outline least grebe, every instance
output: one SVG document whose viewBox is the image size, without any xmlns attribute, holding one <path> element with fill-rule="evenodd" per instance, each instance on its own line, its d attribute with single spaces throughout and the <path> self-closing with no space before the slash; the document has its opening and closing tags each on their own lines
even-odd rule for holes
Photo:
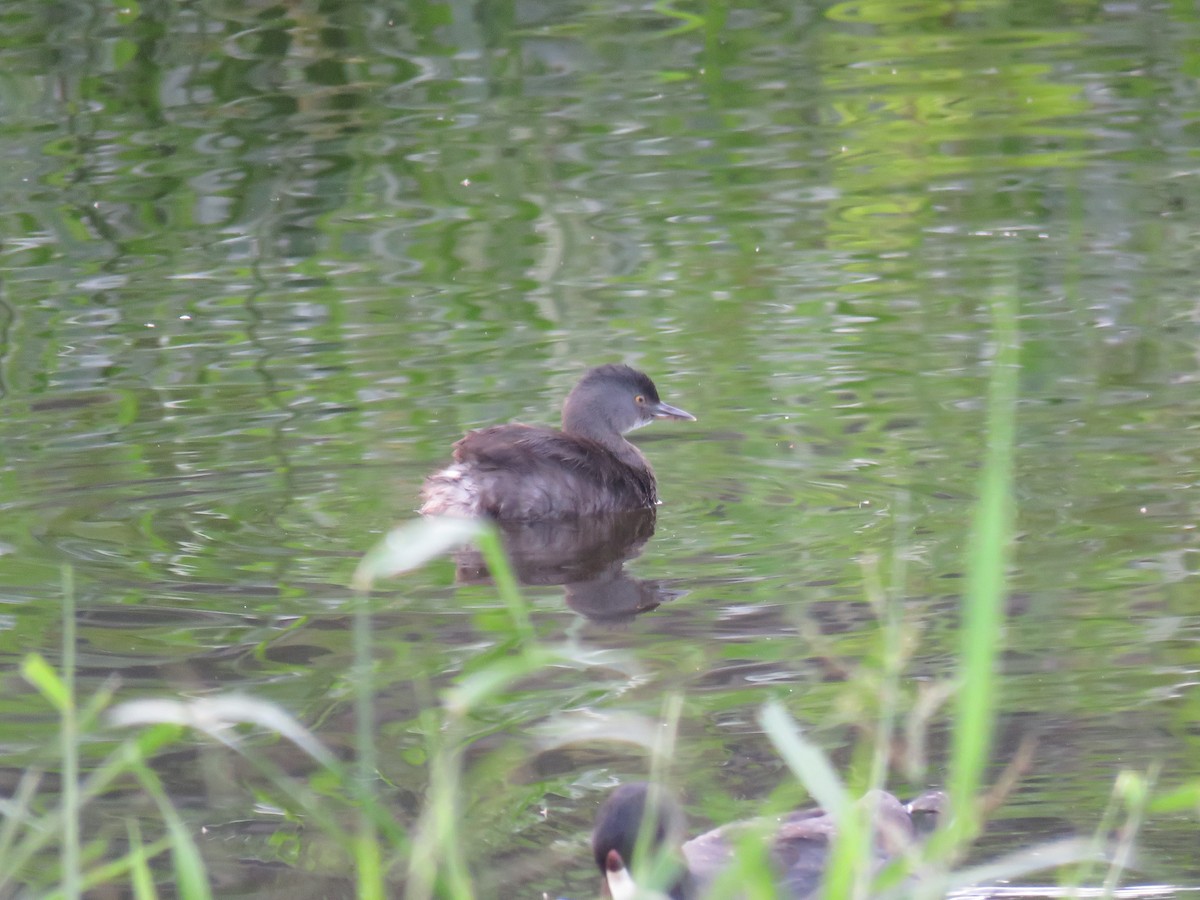
<svg viewBox="0 0 1200 900">
<path fill-rule="evenodd" d="M 593 856 L 603 880 L 605 894 L 616 900 L 631 900 L 640 891 L 632 875 L 639 851 L 665 868 L 655 872 L 671 900 L 691 900 L 700 896 L 730 862 L 738 833 L 764 826 L 762 822 L 737 823 L 717 828 L 685 842 L 685 816 L 677 801 L 662 787 L 639 781 L 616 788 L 599 810 L 592 838 Z M 820 809 L 806 809 L 785 815 L 769 830 L 769 852 L 782 897 L 809 898 L 819 892 L 836 826 L 833 816 Z M 878 868 L 910 847 L 925 827 L 914 826 L 914 819 L 925 813 L 936 815 L 942 808 L 945 796 L 939 791 L 927 792 L 906 805 L 889 793 L 877 790 L 868 792 L 860 801 L 869 815 L 874 836 L 873 863 Z M 647 835 L 638 845 L 641 829 L 648 828 Z"/>
<path fill-rule="evenodd" d="M 423 489 L 422 515 L 485 516 L 504 521 L 529 521 L 651 508 L 658 502 L 654 472 L 642 452 L 623 435 L 658 418 L 694 420 L 692 415 L 662 401 L 652 381 L 644 373 L 624 365 L 612 364 L 588 370 L 567 397 L 562 410 L 562 431 L 518 424 L 498 425 L 469 432 L 454 445 L 454 464 L 428 477 Z"/>
</svg>

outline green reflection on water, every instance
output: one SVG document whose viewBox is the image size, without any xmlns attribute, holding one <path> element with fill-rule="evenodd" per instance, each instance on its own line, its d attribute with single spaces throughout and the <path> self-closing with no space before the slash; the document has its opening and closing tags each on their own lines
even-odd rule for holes
<svg viewBox="0 0 1200 900">
<path fill-rule="evenodd" d="M 680 595 L 619 632 L 582 624 L 551 588 L 535 589 L 535 628 L 597 650 L 630 650 L 645 671 L 564 673 L 513 693 L 478 728 L 501 762 L 480 762 L 479 786 L 528 760 L 527 729 L 567 708 L 657 713 L 664 690 L 687 697 L 677 756 L 700 813 L 739 816 L 782 777 L 746 711 L 776 692 L 846 765 L 852 757 L 839 681 L 828 658 L 863 659 L 875 635 L 863 603 L 861 556 L 905 557 L 904 605 L 923 630 L 918 679 L 946 674 L 992 351 L 983 299 L 997 285 L 1018 295 L 1024 340 L 1016 483 L 1021 505 L 1004 697 L 1010 722 L 1034 716 L 1063 740 L 1011 812 L 1093 819 L 1108 785 L 1087 774 L 1123 758 L 1168 760 L 1166 778 L 1196 777 L 1188 728 L 1195 471 L 1194 127 L 1197 15 L 1187 4 L 1122 11 L 1097 4 L 840 4 L 832 8 L 706 5 L 701 30 L 679 27 L 696 9 L 662 8 L 626 18 L 578 5 L 492 5 L 478 19 L 451 5 L 342 3 L 332 9 L 79 5 L 92 14 L 54 18 L 44 4 L 9 4 L 2 36 L 5 178 L 0 236 L 0 487 L 5 655 L 55 646 L 57 566 L 76 561 L 87 643 L 90 678 L 122 670 L 131 691 L 200 690 L 232 683 L 266 694 L 336 743 L 345 723 L 346 579 L 360 550 L 413 509 L 418 483 L 465 427 L 513 419 L 554 422 L 561 398 L 584 365 L 620 358 L 639 364 L 700 420 L 694 434 L 639 433 L 663 483 L 659 531 L 630 571 L 667 581 Z M 419 574 L 382 599 L 377 639 L 387 662 L 381 701 L 395 756 L 382 762 L 400 792 L 421 792 L 418 675 L 441 687 L 502 639 L 506 615 L 488 588 L 456 586 L 446 564 Z M 636 776 L 642 760 L 599 748 L 529 770 L 479 799 L 478 835 L 533 857 L 558 840 L 580 849 L 599 779 Z M 556 895 L 593 885 L 581 852 L 568 876 L 529 878 Z M 530 815 L 531 796 L 557 795 L 555 816 Z M 895 510 L 908 505 L 913 534 L 898 542 Z M 4 701 L 9 722 L 32 711 L 20 694 Z"/>
</svg>

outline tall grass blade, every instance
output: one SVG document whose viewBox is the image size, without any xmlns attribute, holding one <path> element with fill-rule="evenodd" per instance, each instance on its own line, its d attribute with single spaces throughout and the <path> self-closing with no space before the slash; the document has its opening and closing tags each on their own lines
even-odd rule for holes
<svg viewBox="0 0 1200 900">
<path fill-rule="evenodd" d="M 515 630 L 519 638 L 524 641 L 530 640 L 535 636 L 529 616 L 527 602 L 521 592 L 511 566 L 504 552 L 500 536 L 495 528 L 488 527 L 479 531 L 475 536 L 475 543 L 484 559 L 498 592 L 508 608 Z"/>
<path fill-rule="evenodd" d="M 1126 810 L 1126 821 L 1121 829 L 1103 885 L 1105 896 L 1114 896 L 1123 873 L 1133 863 L 1135 838 L 1144 819 L 1152 787 L 1156 782 L 1161 769 L 1161 763 L 1155 763 L 1145 777 L 1133 771 L 1123 771 L 1118 777 L 1113 789 L 1113 795 L 1122 802 Z"/>
<path fill-rule="evenodd" d="M 357 831 L 354 844 L 354 854 L 357 878 L 357 894 L 360 900 L 382 900 L 385 894 L 378 833 L 374 820 L 364 801 L 373 795 L 373 788 L 377 780 L 377 762 L 375 741 L 374 684 L 374 665 L 370 598 L 365 590 L 360 590 L 355 599 L 353 616 L 355 740 L 357 789 L 360 800 Z"/>
<path fill-rule="evenodd" d="M 435 897 L 451 900 L 472 900 L 474 893 L 464 855 L 460 816 L 461 751 L 456 743 L 458 729 L 445 729 L 439 715 L 433 709 L 422 711 L 419 720 L 427 740 L 429 782 L 421 815 L 412 835 L 405 897 L 415 900 L 430 900 Z"/>
<path fill-rule="evenodd" d="M 65 697 L 60 714 L 60 741 L 62 761 L 62 785 L 63 831 L 60 855 L 62 866 L 62 888 L 69 898 L 81 896 L 80 813 L 81 806 L 79 776 L 79 734 L 75 695 L 76 627 L 74 579 L 72 566 L 64 566 L 62 572 L 63 605 L 62 664 L 62 682 L 65 689 Z"/>
<path fill-rule="evenodd" d="M 179 896 L 185 900 L 211 900 L 212 895 L 202 857 L 187 828 L 172 805 L 156 774 L 144 764 L 138 764 L 133 772 L 156 804 L 167 827 L 175 878 L 174 883 Z"/>
<path fill-rule="evenodd" d="M 157 894 L 154 885 L 153 877 L 149 867 L 147 849 L 143 846 L 140 829 L 136 820 L 129 820 L 127 826 L 130 848 L 129 858 L 130 866 L 130 881 L 135 900 L 157 900 Z"/>
<path fill-rule="evenodd" d="M 971 840 L 980 828 L 977 797 L 989 755 L 997 705 L 996 662 L 1000 645 L 1007 566 L 1012 537 L 1015 418 L 1019 371 L 1017 297 L 1006 294 L 993 298 L 992 316 L 995 351 L 991 371 L 987 417 L 985 458 L 979 498 L 970 535 L 960 648 L 960 689 L 958 694 L 949 781 L 953 816 L 947 827 L 960 847 Z"/>
<path fill-rule="evenodd" d="M 387 896 L 378 838 L 371 818 L 365 814 L 360 817 L 359 832 L 355 840 L 356 894 L 358 900 L 384 900 Z"/>
<path fill-rule="evenodd" d="M 33 805 L 43 774 L 41 770 L 30 768 L 23 773 L 12 796 L 6 800 L 0 800 L 0 863 L 0 888 L 4 887 L 19 868 L 13 857 L 13 848 L 22 828 L 28 827 L 33 821 Z"/>
</svg>

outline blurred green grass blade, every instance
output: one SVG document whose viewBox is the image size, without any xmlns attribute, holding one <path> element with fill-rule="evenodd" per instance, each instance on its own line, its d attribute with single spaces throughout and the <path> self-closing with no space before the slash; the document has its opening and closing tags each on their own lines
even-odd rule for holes
<svg viewBox="0 0 1200 900">
<path fill-rule="evenodd" d="M 132 741 L 130 750 L 133 755 L 143 758 L 148 758 L 160 749 L 179 741 L 185 730 L 180 726 L 169 723 L 161 723 L 142 729 Z"/>
<path fill-rule="evenodd" d="M 133 848 L 126 855 L 86 871 L 81 880 L 81 887 L 84 892 L 111 885 L 125 876 L 129 876 L 135 897 L 143 897 L 153 898 L 157 897 L 147 860 L 170 850 L 170 838 L 164 837 L 149 845 Z M 151 878 L 148 894 L 142 894 L 137 882 L 142 878 L 138 873 L 138 867 L 144 868 L 146 876 Z M 69 900 L 69 895 L 61 890 L 41 896 L 41 900 Z"/>
<path fill-rule="evenodd" d="M 33 797 L 24 797 L 23 788 L 19 787 L 15 800 L 19 799 L 22 805 L 15 808 L 13 812 L 25 811 L 25 815 L 17 822 L 11 835 L 14 845 L 5 848 L 0 863 L 0 886 L 4 885 L 6 877 L 21 870 L 39 852 L 61 838 L 66 827 L 64 823 L 70 809 L 66 801 L 48 812 L 31 812 Z M 104 793 L 114 781 L 137 768 L 142 759 L 134 742 L 128 741 L 123 743 L 77 785 L 74 802 L 81 807 L 90 800 Z"/>
<path fill-rule="evenodd" d="M 94 731 L 99 727 L 99 723 L 104 713 L 111 704 L 114 697 L 119 680 L 116 676 L 109 676 L 101 686 L 78 708 L 78 722 L 81 729 L 87 731 Z"/>
<path fill-rule="evenodd" d="M 758 719 L 764 731 L 797 779 L 805 786 L 816 802 L 840 822 L 845 818 L 850 805 L 847 792 L 831 763 L 821 749 L 805 739 L 795 722 L 779 702 L 772 700 L 765 704 L 759 712 Z"/>
<path fill-rule="evenodd" d="M 352 847 L 356 873 L 356 893 L 359 900 L 383 900 L 387 895 L 381 855 L 379 827 L 383 825 L 375 801 L 374 793 L 379 777 L 375 736 L 376 719 L 375 706 L 375 664 L 373 622 L 370 599 L 364 587 L 357 595 L 353 611 L 353 688 L 355 735 L 354 785 L 358 801 L 357 826 Z M 426 539 L 444 524 L 422 522 Z M 442 552 L 435 539 L 432 546 L 427 546 L 420 552 Z M 392 563 L 403 561 L 390 554 L 386 561 Z M 413 556 L 412 560 L 418 565 L 425 560 Z M 453 526 L 455 522 L 449 521 L 443 526 Z"/>
<path fill-rule="evenodd" d="M 775 883 L 775 869 L 770 857 L 772 822 L 766 821 L 750 825 L 736 838 L 733 856 L 729 866 L 721 871 L 713 883 L 710 892 L 714 898 L 736 898 L 740 900 L 776 900 L 780 896 Z"/>
<path fill-rule="evenodd" d="M 355 843 L 356 883 L 356 895 L 359 900 L 386 900 L 387 894 L 378 840 L 369 819 L 364 817 L 360 824 L 360 828 Z"/>
<path fill-rule="evenodd" d="M 1167 793 L 1161 794 L 1153 799 L 1149 804 L 1149 811 L 1156 814 L 1172 814 L 1190 810 L 1200 814 L 1200 781 L 1185 784 Z"/>
<path fill-rule="evenodd" d="M 361 589 L 356 595 L 353 612 L 353 690 L 356 758 L 354 766 L 355 785 L 360 803 L 353 849 L 356 871 L 357 896 L 362 900 L 376 900 L 385 896 L 376 823 L 362 803 L 372 795 L 378 776 L 375 736 L 375 677 L 373 627 L 370 599 L 366 591 Z"/>
<path fill-rule="evenodd" d="M 315 773 L 308 781 L 295 779 L 256 752 L 253 744 L 239 740 L 233 726 L 247 722 L 276 733 L 302 748 L 344 792 L 355 797 L 355 801 L 391 846 L 405 846 L 404 832 L 384 806 L 371 793 L 377 776 L 371 767 L 367 779 L 331 754 L 315 735 L 282 709 L 268 701 L 242 695 L 229 695 L 221 697 L 202 697 L 186 701 L 164 698 L 128 701 L 113 708 L 107 720 L 114 726 L 149 726 L 124 746 L 118 762 L 127 767 L 138 765 L 166 743 L 179 740 L 185 727 L 198 729 L 243 756 L 298 808 L 308 820 L 343 842 L 348 851 L 353 851 L 354 836 L 346 832 L 324 806 L 325 801 L 312 788 L 312 782 L 323 780 Z M 111 771 L 106 764 L 96 775 Z"/>
<path fill-rule="evenodd" d="M 22 660 L 21 671 L 23 678 L 36 688 L 60 715 L 67 707 L 70 701 L 70 695 L 65 683 L 43 657 L 36 653 L 30 653 Z"/>
<path fill-rule="evenodd" d="M 450 517 L 430 517 L 407 523 L 391 531 L 363 557 L 351 581 L 352 588 L 359 591 L 369 591 L 379 579 L 412 570 L 458 547 L 472 542 L 478 548 L 500 595 L 509 611 L 516 632 L 524 641 L 534 636 L 526 601 L 521 593 L 497 530 L 488 521 Z"/>
<path fill-rule="evenodd" d="M 1117 831 L 1117 838 L 1103 886 L 1106 896 L 1115 896 L 1125 870 L 1133 864 L 1135 841 L 1144 819 L 1152 789 L 1161 773 L 1161 763 L 1154 763 L 1145 775 L 1130 770 L 1122 771 L 1118 776 L 1111 795 L 1125 810 L 1125 820 Z M 1098 831 L 1096 837 L 1097 844 L 1104 840 L 1105 834 Z"/>
<path fill-rule="evenodd" d="M 527 602 L 521 591 L 503 547 L 499 534 L 495 528 L 488 527 L 479 531 L 475 536 L 475 543 L 484 559 L 498 592 L 508 608 L 514 627 L 519 637 L 524 640 L 531 640 L 534 636 L 533 628 L 529 616 Z"/>
<path fill-rule="evenodd" d="M 955 720 L 949 782 L 953 813 L 949 827 L 959 843 L 969 841 L 979 830 L 977 798 L 988 761 L 998 701 L 996 663 L 1001 643 L 1006 573 L 1012 536 L 1014 508 L 1013 485 L 1016 404 L 1019 380 L 1017 298 L 1009 293 L 993 298 L 992 313 L 995 354 L 992 362 L 987 415 L 986 449 L 979 501 L 976 507 L 969 542 L 960 649 L 960 683 Z"/>
<path fill-rule="evenodd" d="M 157 774 L 142 761 L 138 761 L 131 767 L 135 776 L 155 803 L 166 826 L 175 877 L 174 884 L 179 896 L 185 900 L 211 900 L 212 896 L 202 858 L 187 828 L 174 808 Z"/>
<path fill-rule="evenodd" d="M 60 850 L 63 889 L 68 897 L 77 897 L 83 892 L 79 882 L 82 865 L 80 842 L 80 818 L 82 803 L 80 786 L 79 731 L 75 697 L 76 627 L 74 580 L 72 566 L 63 566 L 62 573 L 63 606 L 62 610 L 61 683 L 65 693 L 65 701 L 60 710 L 61 799 L 62 811 L 62 844 Z"/>
<path fill-rule="evenodd" d="M 23 773 L 12 796 L 6 799 L 0 799 L 0 887 L 4 886 L 7 877 L 18 868 L 12 857 L 12 850 L 21 829 L 30 825 L 34 814 L 32 808 L 44 772 L 39 769 L 30 768 Z"/>
<path fill-rule="evenodd" d="M 415 569 L 455 548 L 470 542 L 488 527 L 484 521 L 450 517 L 430 517 L 409 522 L 388 532 L 360 561 L 351 582 L 353 589 L 368 592 L 379 579 Z"/>
<path fill-rule="evenodd" d="M 142 839 L 139 827 L 136 820 L 128 820 L 127 826 L 130 848 L 129 858 L 131 887 L 135 900 L 156 900 L 157 895 L 152 874 L 149 867 L 149 854 L 146 847 L 142 843 Z"/>
<path fill-rule="evenodd" d="M 1032 847 L 1019 850 L 973 867 L 927 877 L 916 889 L 909 885 L 881 896 L 878 900 L 911 900 L 915 898 L 942 898 L 961 891 L 972 897 L 986 898 L 990 896 L 985 886 L 1017 881 L 1040 872 L 1050 871 L 1096 858 L 1095 848 L 1088 839 L 1080 838 L 1067 838 L 1061 840 L 1039 843 Z M 1035 896 L 1074 896 L 1068 888 L 1055 888 L 1045 893 L 1039 892 Z"/>
<path fill-rule="evenodd" d="M 436 897 L 469 900 L 473 895 L 469 872 L 463 858 L 465 850 L 461 837 L 461 755 L 455 748 L 446 745 L 447 735 L 443 733 L 438 717 L 430 711 L 421 716 L 429 743 L 429 782 L 422 812 L 410 836 L 413 850 L 409 857 L 405 897 L 414 900 L 431 900 Z"/>
<path fill-rule="evenodd" d="M 584 715 L 573 712 L 559 714 L 547 722 L 539 731 L 539 750 L 543 752 L 591 742 L 627 743 L 648 752 L 653 748 L 661 726 L 659 718 L 623 711 L 611 711 L 597 708 Z"/>
<path fill-rule="evenodd" d="M 661 40 L 699 29 L 704 27 L 706 21 L 704 17 L 680 8 L 669 0 L 657 0 L 653 6 L 654 11 L 662 16 L 678 20 L 679 24 L 673 27 L 664 29 L 656 34 L 657 38 Z"/>
<path fill-rule="evenodd" d="M 492 699 L 514 682 L 547 666 L 559 656 L 552 651 L 536 645 L 520 652 L 514 656 L 492 662 L 479 671 L 467 676 L 445 693 L 444 700 L 447 711 L 454 716 L 463 716 Z"/>
<path fill-rule="evenodd" d="M 188 900 L 210 900 L 211 894 L 202 858 L 186 827 L 171 806 L 167 804 L 159 809 L 167 822 L 171 845 L 171 852 L 175 875 L 175 884 L 180 896 Z"/>
<path fill-rule="evenodd" d="M 116 706 L 108 714 L 108 722 L 115 727 L 174 725 L 194 728 L 229 746 L 237 745 L 229 726 L 241 724 L 253 724 L 285 737 L 319 763 L 328 767 L 336 767 L 337 761 L 312 733 L 290 714 L 274 703 L 244 694 L 231 694 L 223 696 L 199 697 L 185 701 L 166 698 L 152 698 L 127 701 Z"/>
</svg>

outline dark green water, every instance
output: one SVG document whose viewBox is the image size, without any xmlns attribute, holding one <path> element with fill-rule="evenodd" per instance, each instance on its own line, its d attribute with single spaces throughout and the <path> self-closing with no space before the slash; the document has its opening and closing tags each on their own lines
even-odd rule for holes
<svg viewBox="0 0 1200 900">
<path fill-rule="evenodd" d="M 844 768 L 852 759 L 856 697 L 845 677 L 875 660 L 879 626 L 866 597 L 880 580 L 919 639 L 902 691 L 906 708 L 952 672 L 967 527 L 976 487 L 992 348 L 988 307 L 999 297 L 1018 303 L 1022 339 L 1017 461 L 1018 532 L 1004 645 L 997 768 L 1031 735 L 1039 748 L 979 854 L 1093 829 L 1119 772 L 1160 766 L 1163 787 L 1200 779 L 1199 441 L 1200 17 L 1192 4 L 886 3 L 620 6 L 579 3 L 21 3 L 0 10 L 0 654 L 4 667 L 0 746 L 6 788 L 53 736 L 55 721 L 15 668 L 30 650 L 58 658 L 61 565 L 73 563 L 78 584 L 81 689 L 120 674 L 119 698 L 242 691 L 279 703 L 339 751 L 351 747 L 349 578 L 361 552 L 414 510 L 421 480 L 465 428 L 513 419 L 550 422 L 583 367 L 620 359 L 648 370 L 666 398 L 700 418 L 638 432 L 664 496 L 655 533 L 626 571 L 657 586 L 662 606 L 616 626 L 580 617 L 557 586 L 529 589 L 538 634 L 576 648 L 578 662 L 521 685 L 473 723 L 464 786 L 470 856 L 484 896 L 589 896 L 595 888 L 585 840 L 596 804 L 610 785 L 647 774 L 644 753 L 607 740 L 556 747 L 552 737 L 577 722 L 661 715 L 664 696 L 683 698 L 673 772 L 698 820 L 744 815 L 789 777 L 754 720 L 762 701 L 776 696 Z M 487 585 L 458 585 L 449 560 L 397 581 L 376 597 L 382 791 L 401 819 L 414 815 L 427 782 L 419 710 L 507 631 L 503 606 Z M 344 871 L 254 803 L 252 774 L 214 779 L 211 744 L 197 737 L 193 752 L 163 763 L 164 776 L 200 839 L 222 896 L 345 894 Z M 1200 884 L 1195 814 L 1150 819 L 1135 883 Z M 895 777 L 901 792 L 942 781 L 946 725 L 933 717 L 928 769 Z M 154 811 L 120 796 L 101 805 L 113 821 Z"/>
</svg>

